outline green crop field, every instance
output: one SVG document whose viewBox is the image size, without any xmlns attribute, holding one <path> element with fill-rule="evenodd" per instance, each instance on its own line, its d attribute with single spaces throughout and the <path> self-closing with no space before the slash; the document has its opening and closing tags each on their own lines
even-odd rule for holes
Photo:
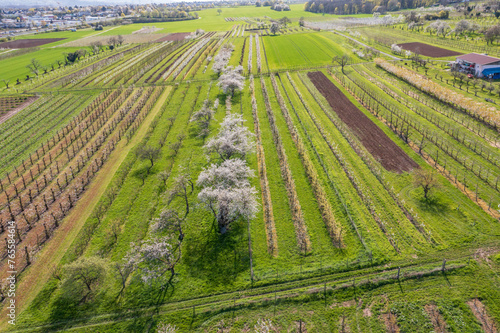
<svg viewBox="0 0 500 333">
<path fill-rule="evenodd" d="M 344 16 L 305 12 L 303 4 L 293 4 L 290 11 L 278 12 L 266 7 L 227 7 L 198 10 L 198 20 L 105 26 L 104 32 L 90 29 L 25 35 L 19 38 L 67 38 L 26 53 L 0 53 L 0 142 L 0 237 L 0 276 L 5 283 L 0 284 L 0 331 L 17 332 L 451 332 L 497 332 L 500 327 L 500 188 L 499 94 L 495 83 L 454 74 L 445 64 L 454 57 L 433 58 L 400 52 L 391 44 L 416 41 L 464 53 L 490 47 L 479 43 L 467 46 L 460 39 L 442 38 L 407 29 L 405 23 L 373 23 L 371 14 Z M 194 32 L 189 38 L 168 38 L 164 41 L 108 44 L 110 36 L 127 35 L 151 26 L 161 29 L 146 35 Z M 101 48 L 64 46 L 68 42 L 94 37 L 104 36 Z M 88 53 L 70 61 L 71 53 L 84 48 Z M 285 16 L 292 20 L 286 27 L 278 21 Z M 13 270 L 17 273 L 15 283 L 7 279 Z M 39 62 L 38 72 L 28 65 Z M 281 31 L 270 32 L 277 23 Z"/>
</svg>

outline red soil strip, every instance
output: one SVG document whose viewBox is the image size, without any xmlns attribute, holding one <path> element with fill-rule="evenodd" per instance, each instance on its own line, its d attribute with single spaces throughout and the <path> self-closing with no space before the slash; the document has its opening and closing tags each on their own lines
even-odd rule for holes
<svg viewBox="0 0 500 333">
<path fill-rule="evenodd" d="M 175 41 L 181 41 L 185 39 L 185 37 L 190 35 L 190 33 L 173 33 L 156 40 L 156 42 Z"/>
<path fill-rule="evenodd" d="M 338 115 L 342 121 L 348 125 L 365 147 L 381 164 L 387 170 L 399 173 L 408 172 L 420 166 L 413 160 L 396 144 L 371 120 L 361 111 L 321 72 L 309 72 L 308 76 L 320 93 L 325 97 L 332 108 Z"/>
<path fill-rule="evenodd" d="M 67 38 L 48 38 L 44 39 L 23 39 L 12 41 L 1 43 L 0 44 L 0 48 L 8 48 L 12 49 L 27 48 L 39 46 L 46 44 L 55 42 L 66 39 Z"/>
<path fill-rule="evenodd" d="M 39 98 L 39 96 L 31 96 L 22 103 L 15 108 L 5 112 L 1 113 L 0 114 L 0 124 L 1 124 L 6 121 L 25 108 L 31 104 Z"/>
<path fill-rule="evenodd" d="M 446 57 L 450 56 L 461 55 L 462 53 L 457 52 L 430 45 L 423 43 L 417 42 L 408 43 L 399 44 L 397 45 L 401 47 L 406 50 L 425 56 L 438 58 L 441 57 Z"/>
</svg>

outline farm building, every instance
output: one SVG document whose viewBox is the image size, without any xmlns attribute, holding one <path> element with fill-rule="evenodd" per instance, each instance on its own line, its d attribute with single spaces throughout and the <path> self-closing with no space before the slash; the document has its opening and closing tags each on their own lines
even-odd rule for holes
<svg viewBox="0 0 500 333">
<path fill-rule="evenodd" d="M 500 59 L 481 54 L 473 53 L 458 56 L 456 61 L 454 65 L 457 70 L 482 78 L 483 77 L 487 78 L 500 79 Z"/>
</svg>

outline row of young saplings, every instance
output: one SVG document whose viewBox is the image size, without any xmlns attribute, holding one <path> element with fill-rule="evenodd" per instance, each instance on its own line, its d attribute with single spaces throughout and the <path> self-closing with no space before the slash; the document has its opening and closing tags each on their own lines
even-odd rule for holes
<svg viewBox="0 0 500 333">
<path fill-rule="evenodd" d="M 332 208 L 325 190 L 322 185 L 317 172 L 308 153 L 308 151 L 294 125 L 289 111 L 279 89 L 275 76 L 271 74 L 271 82 L 289 132 L 297 150 L 308 179 L 319 207 L 320 212 L 331 240 L 334 246 L 339 248 L 344 247 L 343 238 L 343 232 L 340 223 L 335 220 Z M 279 75 L 278 78 L 292 108 L 302 126 L 304 126 L 297 112 Z M 312 139 L 307 135 L 308 140 L 312 145 Z"/>
<path fill-rule="evenodd" d="M 139 59 L 129 64 L 127 69 L 120 73 L 115 76 L 113 83 L 115 87 L 117 84 L 124 85 L 131 83 L 134 84 L 139 81 L 140 78 L 152 68 L 167 57 L 172 51 L 176 49 L 179 44 L 174 44 L 171 42 L 165 42 L 161 44 L 157 48 L 148 50 L 148 52 L 142 52 L 146 55 Z"/>
<path fill-rule="evenodd" d="M 61 133 L 63 137 L 72 131 L 78 123 L 78 119 L 73 118 L 66 126 L 56 132 L 59 139 L 54 138 L 50 138 L 39 147 L 34 152 L 29 154 L 29 158 L 23 159 L 18 166 L 15 166 L 11 172 L 7 172 L 5 177 L 0 182 L 0 190 L 2 190 L 20 178 L 22 174 L 33 168 L 31 172 L 34 176 L 46 168 L 42 165 L 36 166 L 38 161 L 60 141 Z M 16 143 L 16 141 L 6 143 L 6 149 L 9 147 L 13 154 L 5 153 L 5 160 L 7 164 L 15 159 L 14 154 L 18 148 L 22 148 L 27 145 L 18 144 L 16 148 L 12 148 Z M 37 166 L 36 169 L 32 167 Z M 70 101 L 76 102 L 71 99 Z M 39 139 L 36 136 L 35 139 Z M 83 112 L 89 107 L 87 107 Z M 10 194 L 12 195 L 12 190 Z"/>
<path fill-rule="evenodd" d="M 267 248 L 269 253 L 274 256 L 278 256 L 278 247 L 277 236 L 273 212 L 273 209 L 267 173 L 264 150 L 262 143 L 261 135 L 260 124 L 257 112 L 257 102 L 255 96 L 255 88 L 253 75 L 251 75 L 249 88 L 251 93 L 252 113 L 254 124 L 254 130 L 256 137 L 256 151 L 261 192 L 263 207 L 263 217 L 266 228 L 266 234 Z"/>
<path fill-rule="evenodd" d="M 43 110 L 27 117 L 26 121 L 12 126 L 6 131 L 9 136 L 4 138 L 5 146 L 0 148 L 0 154 L 2 154 L 5 165 L 16 163 L 20 160 L 19 155 L 30 148 L 30 146 L 37 145 L 40 140 L 53 126 L 57 126 L 58 122 L 65 121 L 71 114 L 76 112 L 80 107 L 88 102 L 89 96 L 72 96 L 64 97 L 55 104 L 47 103 L 49 108 L 43 108 Z M 61 109 L 61 113 L 57 113 L 51 112 L 52 107 Z M 46 126 L 42 129 L 37 128 L 42 122 Z M 16 133 L 16 135 L 11 134 Z"/>
<path fill-rule="evenodd" d="M 180 45 L 176 48 L 169 54 L 169 58 L 167 58 L 164 62 L 162 58 L 162 60 L 156 64 L 157 68 L 144 80 L 144 83 L 156 83 L 170 67 L 173 63 L 173 58 L 184 52 L 193 42 L 192 40 L 186 41 L 180 42 Z"/>
<path fill-rule="evenodd" d="M 69 148 L 90 126 L 93 133 L 97 130 L 94 122 L 99 121 L 104 114 L 104 110 L 109 111 L 108 107 L 115 98 L 119 95 L 119 90 L 112 92 L 108 91 L 100 95 L 89 105 L 51 138 L 47 139 L 41 146 L 29 155 L 29 159 L 23 160 L 12 172 L 7 173 L 6 177 L 0 181 L 0 199 L 2 203 L 6 197 L 11 200 L 18 197 L 18 192 L 22 193 L 35 179 L 42 177 L 42 173 L 46 171 L 48 167 L 52 166 L 52 160 L 56 161 L 66 150 L 69 162 Z M 4 203 L 0 208 L 1 209 L 6 208 Z M 59 169 L 59 163 L 57 163 L 55 168 Z M 73 157 L 75 149 L 73 147 Z M 62 167 L 66 164 L 62 162 Z"/>
<path fill-rule="evenodd" d="M 182 75 L 182 80 L 184 80 L 189 76 L 194 77 L 209 55 L 215 53 L 218 47 L 222 42 L 224 40 L 218 39 L 213 39 L 207 44 L 193 56 L 191 64 L 187 67 L 183 76 Z"/>
<path fill-rule="evenodd" d="M 375 93 L 362 90 L 367 86 L 360 86 L 353 81 L 354 84 L 350 84 L 345 81 L 342 76 L 338 76 L 339 81 L 356 96 L 360 96 L 360 102 L 371 112 L 376 116 L 388 124 L 390 128 L 406 142 L 417 152 L 422 155 L 424 150 L 428 151 L 428 157 L 430 157 L 430 146 L 425 145 L 426 141 L 433 144 L 437 148 L 435 156 L 432 157 L 436 169 L 439 161 L 439 151 L 443 152 L 464 167 L 466 170 L 471 171 L 481 180 L 494 190 L 498 191 L 497 185 L 494 185 L 489 178 L 489 169 L 485 175 L 482 174 L 482 165 L 478 170 L 474 170 L 475 161 L 472 162 L 470 166 L 467 164 L 468 158 L 460 155 L 460 149 L 455 149 L 443 138 L 435 133 L 431 133 L 418 122 L 413 122 L 409 119 L 407 114 L 402 114 L 398 108 L 388 104 L 385 100 L 381 100 Z M 422 139 L 419 144 L 409 141 L 409 128 L 411 127 L 422 135 Z M 444 172 L 448 172 L 455 180 L 455 183 L 458 182 L 459 174 L 458 165 L 454 177 L 451 171 L 446 171 L 447 161 L 445 158 L 443 167 Z M 493 196 L 489 198 L 485 198 L 484 202 L 488 203 L 487 213 L 494 214 L 491 207 Z M 479 182 L 478 180 L 475 185 L 475 200 L 480 199 Z M 463 171 L 463 180 L 464 192 L 467 185 L 467 175 Z M 383 115 L 380 112 L 386 110 L 387 114 Z M 494 183 L 498 184 L 498 176 Z"/>
<path fill-rule="evenodd" d="M 292 221 L 294 225 L 297 242 L 300 251 L 305 254 L 306 254 L 312 251 L 311 243 L 305 222 L 301 206 L 299 201 L 296 186 L 288 162 L 288 157 L 287 157 L 279 130 L 276 124 L 274 113 L 272 109 L 269 95 L 264 80 L 261 80 L 261 87 L 264 98 L 264 101 L 275 148 L 277 152 L 280 166 L 281 175 L 284 182 L 287 193 L 288 202 L 290 207 L 292 217 Z"/>
<path fill-rule="evenodd" d="M 70 86 L 75 86 L 85 79 L 89 76 L 100 71 L 100 70 L 109 66 L 123 59 L 127 54 L 136 52 L 140 50 L 141 45 L 137 45 L 135 46 L 98 61 L 84 68 L 66 76 L 65 76 L 58 80 L 56 80 L 48 86 L 52 88 L 56 87 L 60 84 L 61 88 Z M 88 85 L 92 81 L 88 81 L 84 86 Z"/>
<path fill-rule="evenodd" d="M 337 147 L 332 144 L 327 138 L 325 132 L 308 106 L 290 75 L 287 72 L 287 77 L 293 87 L 296 94 L 299 98 L 304 108 L 310 117 L 337 160 L 341 166 L 346 175 L 357 192 L 361 199 L 381 230 L 387 238 L 389 242 L 393 247 L 396 252 L 400 252 L 396 241 L 388 231 L 384 221 L 380 217 L 375 208 L 375 203 L 367 192 L 363 191 L 364 187 L 356 176 L 344 157 Z M 292 107 L 301 126 L 305 133 L 309 143 L 315 153 L 318 160 L 322 166 L 331 184 L 336 187 L 333 183 L 330 173 L 327 168 L 310 135 L 300 116 L 290 100 Z M 283 90 L 287 93 L 283 84 Z M 322 196 L 326 199 L 325 195 Z"/>
<path fill-rule="evenodd" d="M 65 183 L 60 191 L 53 186 L 50 190 L 46 190 L 43 195 L 43 205 L 40 199 L 38 205 L 34 203 L 24 209 L 27 212 L 35 210 L 36 221 L 24 220 L 25 225 L 16 220 L 16 227 L 17 241 L 20 247 L 23 245 L 35 252 L 40 248 L 40 244 L 46 241 L 50 237 L 50 232 L 46 232 L 44 238 L 40 239 L 39 231 L 42 224 L 44 229 L 49 231 L 58 227 L 63 218 L 74 205 L 76 201 L 80 198 L 89 183 L 96 173 L 102 166 L 124 134 L 136 130 L 154 104 L 162 89 L 158 88 L 153 91 L 152 87 L 148 93 L 147 93 L 134 104 L 125 106 L 125 112 L 121 112 L 103 128 L 96 141 L 101 143 L 101 147 L 107 140 L 107 144 L 101 149 L 99 154 L 90 162 L 85 165 L 78 163 L 76 172 L 70 167 L 72 174 L 72 179 Z M 85 163 L 85 151 L 78 157 Z M 22 239 L 23 233 L 18 230 L 22 227 L 25 227 L 24 234 L 28 234 Z M 27 256 L 24 264 L 29 265 L 30 261 Z M 50 197 L 50 194 L 55 192 L 58 194 Z M 34 232 L 28 233 L 32 228 Z M 48 226 L 52 220 L 52 225 Z M 38 225 L 32 225 L 36 222 Z M 45 200 L 48 196 L 49 200 Z"/>
<path fill-rule="evenodd" d="M 433 110 L 433 111 L 443 115 L 466 128 L 471 132 L 484 139 L 491 142 L 497 142 L 500 136 L 498 132 L 490 128 L 480 121 L 470 117 L 469 115 L 458 108 L 456 108 L 449 104 L 445 103 L 434 97 L 425 93 L 408 83 L 401 80 L 392 74 L 377 68 L 375 65 L 366 65 L 365 63 L 364 67 L 370 70 L 370 72 L 374 75 L 390 81 L 393 85 L 401 90 L 403 94 L 409 96 Z M 387 75 L 393 76 L 395 78 L 387 78 L 382 76 L 382 71 Z M 377 79 L 377 85 L 384 86 Z M 367 75 L 367 77 L 371 77 L 372 75 Z M 385 86 L 384 90 L 388 88 Z"/>
<path fill-rule="evenodd" d="M 141 44 L 129 49 L 124 52 L 124 57 L 120 59 L 116 59 L 103 70 L 95 71 L 86 77 L 83 78 L 76 86 L 80 87 L 95 86 L 102 86 L 108 80 L 113 78 L 115 72 L 120 72 L 124 67 L 120 65 L 131 59 L 133 59 L 141 55 L 144 50 L 151 48 L 151 45 L 147 44 Z"/>
<path fill-rule="evenodd" d="M 118 82 L 136 72 L 141 66 L 147 64 L 143 61 L 146 59 L 152 54 L 161 49 L 167 47 L 169 42 L 163 42 L 165 43 L 155 44 L 146 48 L 137 54 L 127 59 L 122 63 L 116 66 L 112 69 L 107 69 L 104 73 L 105 77 L 102 81 L 102 85 L 110 85 L 115 86 Z"/>
<path fill-rule="evenodd" d="M 377 97 L 377 94 L 370 89 L 367 85 L 356 81 L 348 76 L 365 93 L 369 95 L 371 99 L 375 100 L 385 108 L 391 112 L 389 121 L 394 128 L 403 139 L 408 142 L 409 127 L 413 128 L 423 135 L 420 144 L 420 153 L 426 140 L 430 141 L 455 160 L 464 166 L 467 170 L 471 171 L 492 188 L 498 191 L 498 181 L 500 176 L 495 177 L 494 171 L 491 173 L 491 168 L 498 168 L 497 161 L 490 153 L 486 156 L 482 155 L 483 149 L 482 143 L 479 146 L 481 150 L 477 152 L 477 140 L 473 148 L 471 143 L 468 147 L 465 143 L 464 146 L 478 155 L 478 157 L 487 160 L 486 165 L 491 162 L 492 166 L 484 168 L 486 172 L 483 175 L 483 163 L 479 164 L 478 170 L 474 170 L 476 161 L 473 159 L 469 167 L 469 159 L 467 156 L 460 154 L 461 148 L 456 149 L 442 136 L 432 131 L 427 128 L 423 128 L 421 122 L 417 122 L 413 123 L 409 118 L 408 114 L 402 114 L 397 112 L 398 108 L 393 106 Z M 458 131 L 451 130 L 451 135 L 456 141 L 461 142 L 459 138 Z M 439 149 L 435 159 L 437 164 L 439 157 Z M 394 124 L 392 118 L 393 114 L 397 116 Z M 402 119 L 402 124 L 399 124 L 399 119 Z M 405 130 L 403 124 L 407 125 Z M 438 128 L 443 129 L 436 124 L 435 124 Z M 420 112 L 414 111 L 419 115 Z M 441 136 L 441 141 L 438 140 Z M 493 177 L 490 177 L 490 172 Z"/>
<path fill-rule="evenodd" d="M 41 189 L 38 184 L 38 178 L 35 183 L 37 190 L 33 195 L 34 187 L 32 183 L 28 190 L 23 191 L 22 196 L 18 196 L 19 201 L 17 206 L 9 200 L 7 204 L 8 212 L 12 220 L 22 214 L 22 216 L 27 224 L 29 229 L 31 229 L 32 220 L 39 220 L 38 206 L 33 203 L 34 200 L 39 199 L 38 196 L 43 192 L 50 182 L 54 180 L 58 187 L 59 193 L 64 190 L 79 171 L 100 147 L 109 133 L 109 126 L 115 127 L 120 118 L 115 117 L 107 127 L 103 129 L 97 138 L 90 142 L 90 146 L 80 154 L 80 149 L 89 144 L 85 144 L 81 136 L 78 140 L 76 135 L 71 136 L 74 132 L 70 133 L 71 140 L 68 143 L 67 136 L 62 136 L 66 139 L 60 143 L 61 151 L 59 158 L 55 157 L 55 168 L 52 166 L 43 175 L 44 184 Z M 101 119 L 107 115 L 104 113 L 99 117 L 97 129 L 96 131 L 93 126 L 88 129 L 93 135 L 99 131 L 99 127 L 102 127 L 109 121 Z M 64 183 L 59 170 L 59 161 L 63 167 L 69 165 L 69 171 L 71 172 L 71 180 L 68 180 L 68 173 L 65 172 Z M 53 186 L 50 193 L 48 191 L 44 192 L 43 198 L 45 209 L 47 206 L 47 200 L 45 195 L 50 198 L 51 193 L 53 199 L 48 201 L 55 201 L 56 196 L 54 192 L 55 186 Z M 32 202 L 35 208 L 35 212 L 36 216 L 29 218 L 26 216 L 24 211 L 28 210 Z M 119 117 L 123 118 L 126 114 L 126 110 L 121 110 Z M 73 150 L 73 153 L 70 157 L 69 148 L 71 146 Z M 57 155 L 57 147 L 52 152 Z M 76 166 L 77 171 L 75 173 L 72 166 Z M 79 159 L 73 159 L 79 153 Z M 66 157 L 62 154 L 64 150 L 66 151 Z M 55 169 L 57 170 L 54 177 L 53 170 Z M 43 178 L 39 173 L 39 179 Z M 69 164 L 73 160 L 73 165 Z M 73 141 L 76 144 L 72 146 Z M 78 146 L 75 151 L 75 145 Z M 64 145 L 66 145 L 66 149 L 64 149 Z M 42 203 L 38 202 L 39 206 Z M 115 112 L 108 112 L 112 114 Z M 14 190 L 16 188 L 14 183 Z M 48 178 L 52 176 L 54 178 Z"/>
<path fill-rule="evenodd" d="M 42 121 L 45 124 L 50 125 L 52 121 L 73 111 L 76 102 L 82 99 L 86 99 L 88 96 L 65 94 L 59 94 L 51 98 L 42 98 L 39 103 L 31 105 L 25 117 L 15 117 L 8 123 L 8 127 L 2 132 L 0 137 L 5 146 L 1 149 L 6 149 L 11 147 L 12 143 L 18 141 L 20 136 L 33 132 Z M 50 111 L 56 109 L 61 109 L 62 113 L 54 113 Z M 4 156 L 8 156 L 7 152 Z M 26 135 L 24 140 L 26 141 Z"/>
<path fill-rule="evenodd" d="M 358 194 L 367 209 L 396 252 L 400 252 L 394 232 L 390 232 L 388 227 L 384 221 L 380 216 L 378 211 L 385 211 L 384 207 L 376 209 L 377 205 L 369 193 L 369 189 L 360 181 L 352 166 L 343 155 L 341 151 L 337 145 L 330 141 L 324 129 L 306 102 L 296 84 L 288 72 L 287 77 L 306 111 L 331 151 L 334 155 L 346 175 Z M 317 151 L 316 147 L 307 130 L 307 128 L 303 123 L 302 119 L 296 111 L 296 115 L 308 139 L 310 145 L 313 149 L 331 184 L 335 187 L 329 172 L 324 162 L 321 154 Z M 429 236 L 419 224 L 415 223 L 409 211 L 403 208 L 396 195 L 391 195 L 392 198 L 396 198 L 395 202 L 401 210 L 404 216 L 414 224 L 418 231 L 424 235 L 429 241 Z M 392 230 L 396 229 L 400 237 L 404 238 L 396 224 Z M 365 153 L 359 151 L 355 145 L 356 151 L 360 155 Z M 307 87 L 302 78 L 301 78 L 303 85 Z M 324 107 L 321 102 L 321 107 Z M 326 113 L 328 111 L 322 110 Z"/>
</svg>

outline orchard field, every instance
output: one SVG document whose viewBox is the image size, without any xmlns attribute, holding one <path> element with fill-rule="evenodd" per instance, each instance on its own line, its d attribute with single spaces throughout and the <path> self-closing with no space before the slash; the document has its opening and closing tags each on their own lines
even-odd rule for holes
<svg viewBox="0 0 500 333">
<path fill-rule="evenodd" d="M 9 283 L 2 283 L 0 330 L 12 332 L 168 332 L 266 332 L 497 332 L 500 327 L 500 189 L 500 117 L 497 106 L 500 98 L 486 87 L 480 89 L 450 74 L 440 62 L 452 56 L 422 62 L 391 53 L 391 43 L 419 42 L 466 54 L 472 47 L 431 35 L 419 40 L 416 32 L 398 33 L 401 25 L 332 29 L 344 21 L 338 16 L 307 13 L 301 5 L 293 5 L 290 12 L 275 12 L 266 7 L 242 7 L 202 10 L 199 20 L 106 27 L 104 31 L 53 32 L 22 38 L 67 38 L 22 52 L 0 53 L 0 79 L 11 80 L 0 92 L 0 236 L 0 276 L 4 282 L 10 273 L 9 246 L 15 243 L 16 299 L 16 326 L 8 324 Z M 89 51 L 72 63 L 54 63 L 54 57 L 85 48 Z M 275 34 L 270 27 L 284 16 L 290 17 Z M 137 39 L 130 39 L 139 29 L 154 30 Z M 122 35 L 123 41 L 108 48 L 107 41 Z M 34 58 L 41 65 L 37 72 L 27 67 Z M 94 50 L 90 39 L 103 41 L 102 49 Z M 384 31 L 386 40 L 374 38 Z"/>
</svg>

